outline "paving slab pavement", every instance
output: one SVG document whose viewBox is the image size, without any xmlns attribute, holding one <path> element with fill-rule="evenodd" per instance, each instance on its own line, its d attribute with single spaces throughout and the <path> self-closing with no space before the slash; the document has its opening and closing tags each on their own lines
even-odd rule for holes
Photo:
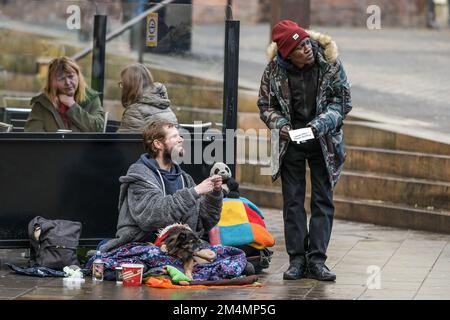
<svg viewBox="0 0 450 320">
<path fill-rule="evenodd" d="M 259 288 L 190 290 L 182 289 L 158 289 L 146 287 L 121 287 L 110 281 L 94 282 L 89 278 L 79 288 L 67 287 L 60 278 L 37 278 L 17 275 L 5 269 L 0 270 L 0 300 L 7 300 L 316 300 L 320 299 L 335 300 L 412 300 L 439 299 L 450 300 L 450 235 L 422 232 L 340 220 L 336 219 L 329 247 L 327 264 L 337 276 L 336 282 L 321 282 L 310 279 L 303 279 L 292 281 L 283 280 L 282 275 L 288 266 L 288 258 L 285 249 L 283 230 L 282 211 L 273 209 L 263 209 L 267 226 L 276 239 L 271 266 L 260 275 L 260 282 L 266 286 Z M 7 262 L 7 257 L 10 253 L 1 255 L 2 262 Z"/>
</svg>

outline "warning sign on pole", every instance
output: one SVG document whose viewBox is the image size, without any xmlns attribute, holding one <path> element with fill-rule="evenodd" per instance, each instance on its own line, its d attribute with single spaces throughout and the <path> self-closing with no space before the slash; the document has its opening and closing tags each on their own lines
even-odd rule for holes
<svg viewBox="0 0 450 320">
<path fill-rule="evenodd" d="M 146 30 L 147 30 L 146 42 L 146 46 L 149 47 L 153 47 L 157 46 L 158 38 L 158 13 L 149 13 L 147 16 L 147 26 Z"/>
</svg>

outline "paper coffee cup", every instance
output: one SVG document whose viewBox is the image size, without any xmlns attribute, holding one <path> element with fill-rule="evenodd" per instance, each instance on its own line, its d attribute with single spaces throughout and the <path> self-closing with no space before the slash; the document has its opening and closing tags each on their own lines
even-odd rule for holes
<svg viewBox="0 0 450 320">
<path fill-rule="evenodd" d="M 142 282 L 143 271 L 143 267 L 145 267 L 141 264 L 123 264 L 121 265 L 122 269 L 123 285 L 126 286 L 140 286 Z"/>
</svg>

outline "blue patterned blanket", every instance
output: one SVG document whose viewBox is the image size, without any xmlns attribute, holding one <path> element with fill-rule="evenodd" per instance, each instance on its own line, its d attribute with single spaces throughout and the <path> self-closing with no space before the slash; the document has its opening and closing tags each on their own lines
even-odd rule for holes
<svg viewBox="0 0 450 320">
<path fill-rule="evenodd" d="M 140 263 L 145 266 L 144 273 L 150 269 L 171 265 L 183 271 L 182 261 L 161 251 L 158 246 L 135 242 L 124 245 L 109 252 L 102 253 L 101 257 L 105 265 L 105 279 L 110 280 L 115 280 L 114 271 L 115 267 L 125 263 Z M 216 258 L 213 262 L 194 266 L 193 273 L 193 280 L 203 281 L 210 280 L 217 280 L 233 278 L 240 276 L 245 268 L 247 262 L 244 251 L 234 247 L 218 245 L 208 247 L 216 253 Z M 92 263 L 96 256 L 90 258 L 83 270 L 85 274 L 91 274 Z"/>
</svg>

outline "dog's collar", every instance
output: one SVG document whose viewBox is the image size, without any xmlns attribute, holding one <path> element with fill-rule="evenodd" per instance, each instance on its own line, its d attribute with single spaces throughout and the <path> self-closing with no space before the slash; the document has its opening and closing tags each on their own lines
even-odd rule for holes
<svg viewBox="0 0 450 320">
<path fill-rule="evenodd" d="M 184 229 L 192 231 L 192 230 L 187 224 L 175 223 L 174 223 L 162 229 L 160 229 L 157 235 L 157 240 L 156 238 L 155 245 L 157 246 L 161 246 L 162 243 L 173 230 L 178 229 Z"/>
</svg>

